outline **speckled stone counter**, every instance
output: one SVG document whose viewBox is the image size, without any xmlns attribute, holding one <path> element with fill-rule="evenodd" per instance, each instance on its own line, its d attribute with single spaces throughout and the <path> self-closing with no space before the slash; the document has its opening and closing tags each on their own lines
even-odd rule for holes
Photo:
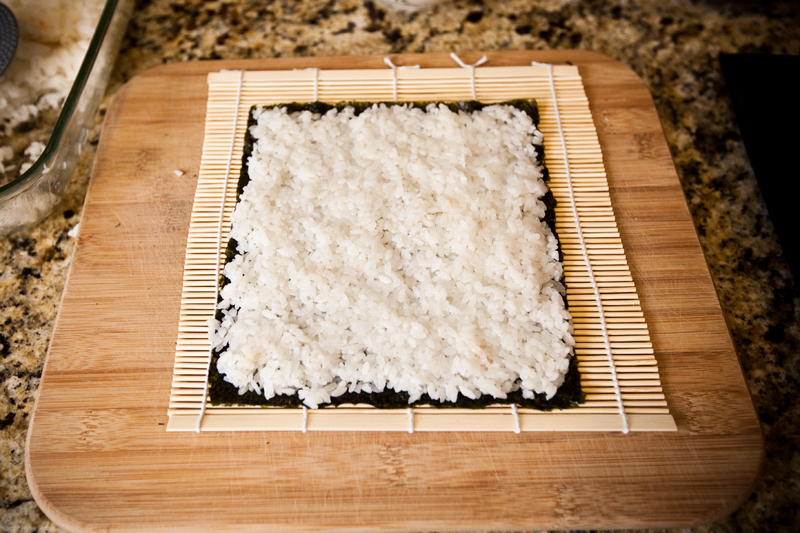
<svg viewBox="0 0 800 533">
<path fill-rule="evenodd" d="M 603 53 L 634 68 L 651 90 L 751 393 L 762 423 L 766 445 L 765 471 L 752 496 L 732 515 L 696 531 L 798 531 L 800 420 L 797 398 L 800 369 L 800 299 L 780 249 L 739 133 L 718 61 L 719 53 L 752 52 L 800 55 L 800 4 L 703 3 L 669 0 L 496 0 L 456 1 L 425 12 L 397 12 L 367 0 L 259 0 L 139 0 L 108 92 L 149 67 L 168 62 L 223 58 L 247 58 L 463 51 L 579 48 Z M 63 203 L 38 227 L 0 240 L 0 511 L 0 532 L 59 531 L 39 510 L 26 484 L 24 469 L 25 436 L 74 244 L 69 232 L 79 222 L 93 156 L 102 127 L 102 108 L 90 140 L 90 149 L 75 174 Z"/>
</svg>

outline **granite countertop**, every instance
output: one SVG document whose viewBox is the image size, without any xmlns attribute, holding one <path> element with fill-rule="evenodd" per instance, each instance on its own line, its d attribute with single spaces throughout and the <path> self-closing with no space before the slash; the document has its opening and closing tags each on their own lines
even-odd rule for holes
<svg viewBox="0 0 800 533">
<path fill-rule="evenodd" d="M 422 13 L 395 11 L 371 0 L 210 0 L 138 0 L 110 85 L 109 93 L 134 76 L 161 63 L 206 59 L 504 50 L 583 49 L 603 53 L 627 65 L 640 75 L 651 91 L 765 435 L 766 459 L 764 474 L 751 497 L 732 515 L 696 531 L 800 531 L 798 471 L 800 467 L 800 412 L 797 401 L 800 366 L 800 299 L 773 229 L 737 127 L 718 61 L 719 53 L 757 52 L 800 55 L 800 4 L 662 0 L 458 0 Z M 61 531 L 40 512 L 27 487 L 24 470 L 25 436 L 74 245 L 70 230 L 79 223 L 94 153 L 102 127 L 103 105 L 90 138 L 90 148 L 73 176 L 65 199 L 46 220 L 33 229 L 0 239 L 0 470 L 0 531 Z"/>
</svg>

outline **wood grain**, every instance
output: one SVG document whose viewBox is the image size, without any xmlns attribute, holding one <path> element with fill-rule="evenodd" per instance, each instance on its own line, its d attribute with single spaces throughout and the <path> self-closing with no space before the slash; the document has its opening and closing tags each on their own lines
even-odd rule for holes
<svg viewBox="0 0 800 533">
<path fill-rule="evenodd" d="M 660 369 L 664 392 L 679 430 L 674 433 L 437 433 L 337 432 L 167 433 L 165 429 L 178 320 L 185 244 L 202 146 L 207 72 L 221 69 L 386 68 L 382 57 L 367 57 L 209 62 L 169 65 L 146 72 L 121 88 L 108 110 L 70 273 L 55 328 L 28 437 L 26 465 L 31 490 L 43 511 L 57 523 L 72 530 L 217 531 L 409 531 L 494 529 L 684 527 L 728 514 L 748 495 L 761 467 L 763 448 L 760 429 L 651 99 L 642 82 L 626 67 L 600 55 L 576 51 L 487 53 L 492 65 L 522 65 L 534 61 L 579 65 L 605 157 L 613 205 Z M 444 55 L 392 55 L 395 65 L 452 66 L 452 59 Z M 461 55 L 466 63 L 478 60 L 478 53 Z"/>
</svg>

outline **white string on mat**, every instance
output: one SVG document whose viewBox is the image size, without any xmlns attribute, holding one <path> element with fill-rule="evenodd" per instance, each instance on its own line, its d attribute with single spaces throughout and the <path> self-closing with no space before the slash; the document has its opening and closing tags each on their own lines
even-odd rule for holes
<svg viewBox="0 0 800 533">
<path fill-rule="evenodd" d="M 511 404 L 511 412 L 514 417 L 515 421 L 515 426 L 514 433 L 519 434 L 521 433 L 521 429 L 520 418 L 516 404 Z"/>
<path fill-rule="evenodd" d="M 241 99 L 244 71 L 238 71 L 239 75 L 235 110 L 228 156 L 219 212 L 218 221 L 216 245 L 215 278 L 214 308 L 216 309 L 219 288 L 220 266 L 220 251 L 222 243 L 222 230 L 228 185 L 235 143 L 237 136 L 237 130 L 239 110 Z M 204 384 L 201 402 L 201 410 L 197 421 L 196 432 L 200 433 L 201 429 L 201 425 L 204 418 L 206 406 L 206 398 L 208 391 L 208 384 L 209 374 L 212 357 L 212 349 L 209 345 L 208 358 L 206 367 Z"/>
<path fill-rule="evenodd" d="M 414 414 L 413 409 L 409 407 L 407 410 L 408 422 L 409 426 L 408 431 L 409 435 L 414 433 Z"/>
<path fill-rule="evenodd" d="M 393 77 L 393 101 L 398 101 L 398 88 L 397 69 L 417 69 L 421 67 L 419 65 L 407 66 L 395 66 L 389 57 L 385 57 L 384 62 L 392 69 Z"/>
<path fill-rule="evenodd" d="M 598 308 L 601 325 L 607 357 L 613 381 L 618 410 L 623 422 L 623 433 L 627 434 L 629 430 L 629 424 L 621 396 L 620 386 L 610 345 L 608 330 L 598 287 L 588 255 L 587 247 L 583 236 L 576 205 L 564 132 L 561 120 L 554 82 L 553 68 L 551 64 L 532 62 L 532 66 L 548 66 L 550 87 L 564 158 L 567 182 L 571 201 L 571 207 L 582 252 L 593 289 Z"/>
<path fill-rule="evenodd" d="M 473 100 L 477 100 L 476 92 L 475 73 L 475 67 L 479 66 L 483 64 L 489 60 L 485 55 L 473 65 L 467 65 L 454 53 L 449 54 L 461 67 L 470 69 L 470 73 L 472 98 Z"/>
<path fill-rule="evenodd" d="M 314 74 L 314 102 L 320 101 L 319 100 L 319 69 L 317 68 L 313 68 Z"/>
<path fill-rule="evenodd" d="M 302 406 L 303 414 L 303 418 L 302 433 L 306 433 L 307 432 L 308 424 L 308 415 L 309 417 L 308 408 L 304 405 Z"/>
</svg>

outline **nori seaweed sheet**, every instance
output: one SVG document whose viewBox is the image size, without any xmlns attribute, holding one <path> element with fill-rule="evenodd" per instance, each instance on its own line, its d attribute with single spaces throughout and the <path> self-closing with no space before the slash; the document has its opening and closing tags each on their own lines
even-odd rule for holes
<svg viewBox="0 0 800 533">
<path fill-rule="evenodd" d="M 428 405 L 438 408 L 460 408 L 479 409 L 498 404 L 516 404 L 520 407 L 545 411 L 575 407 L 586 400 L 580 384 L 580 376 L 576 359 L 573 354 L 564 382 L 551 399 L 547 400 L 544 394 L 534 394 L 533 398 L 524 398 L 520 389 L 508 394 L 506 399 L 499 399 L 485 394 L 477 399 L 470 399 L 460 394 L 456 402 L 432 400 L 425 393 L 414 403 L 409 403 L 409 393 L 387 389 L 379 393 L 346 393 L 331 399 L 330 406 L 349 404 L 367 404 L 377 408 L 388 409 Z M 430 104 L 444 104 L 454 112 L 475 112 L 488 105 L 477 101 L 437 102 L 359 102 L 347 101 L 333 105 L 320 102 L 279 104 L 268 106 L 253 106 L 249 112 L 243 151 L 241 172 L 237 187 L 237 202 L 249 180 L 248 165 L 255 141 L 250 131 L 256 121 L 253 116 L 253 109 L 286 108 L 288 113 L 307 111 L 323 115 L 332 109 L 341 110 L 348 106 L 354 108 L 356 116 L 376 104 L 392 105 L 407 105 L 424 110 Z M 262 395 L 250 390 L 240 395 L 238 388 L 226 381 L 217 368 L 217 362 L 225 347 L 221 351 L 213 350 L 208 379 L 208 389 L 211 405 L 232 405 L 297 408 L 303 405 L 298 395 L 277 395 L 268 400 Z M 511 105 L 527 113 L 538 127 L 539 113 L 535 100 L 516 99 L 499 103 L 499 105 Z M 556 200 L 549 190 L 542 199 L 546 207 L 545 221 L 558 240 L 555 224 L 555 212 Z M 231 262 L 238 253 L 236 239 L 230 239 L 226 248 L 225 263 Z M 537 158 L 543 169 L 543 178 L 545 182 L 549 181 L 549 173 L 543 163 L 544 157 L 543 147 L 537 145 Z M 221 273 L 219 281 L 220 289 L 230 281 Z M 216 310 L 216 320 L 222 320 L 222 310 Z M 564 260 L 559 240 L 558 250 L 559 259 Z"/>
</svg>

